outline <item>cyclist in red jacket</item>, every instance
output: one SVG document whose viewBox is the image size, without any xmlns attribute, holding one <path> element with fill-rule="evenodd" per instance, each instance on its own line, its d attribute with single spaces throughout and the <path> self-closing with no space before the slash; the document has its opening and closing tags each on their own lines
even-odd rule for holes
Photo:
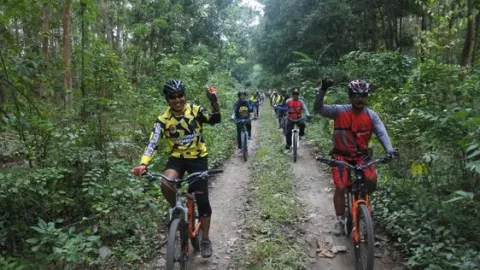
<svg viewBox="0 0 480 270">
<path fill-rule="evenodd" d="M 348 162 L 355 163 L 364 163 L 370 158 L 367 151 L 369 142 L 373 132 L 375 134 L 389 156 L 394 157 L 399 154 L 392 146 L 389 136 L 383 123 L 377 113 L 366 107 L 368 98 L 371 88 L 370 84 L 362 80 L 355 80 L 350 82 L 347 87 L 351 104 L 333 105 L 324 105 L 324 97 L 328 89 L 333 83 L 332 79 L 328 78 L 322 80 L 321 86 L 317 93 L 314 108 L 315 112 L 329 118 L 334 119 L 334 127 L 333 140 L 334 148 L 332 152 L 334 158 Z M 344 235 L 344 222 L 343 218 L 345 206 L 345 202 L 344 197 L 345 187 L 349 185 L 348 180 L 348 170 L 346 167 L 332 166 L 332 174 L 336 188 L 334 196 L 334 204 L 338 222 L 335 225 L 333 233 L 337 236 Z M 370 192 L 374 191 L 376 186 L 377 174 L 373 165 L 364 170 L 366 185 Z"/>
<path fill-rule="evenodd" d="M 288 117 L 286 140 L 285 153 L 288 153 L 290 150 L 292 142 L 292 130 L 294 127 L 294 123 L 290 120 L 296 120 L 302 118 L 302 112 L 306 114 L 307 121 L 310 121 L 311 116 L 307 107 L 303 99 L 299 99 L 299 90 L 296 88 L 294 88 L 291 93 L 291 98 L 287 99 L 285 103 L 287 107 L 287 119 Z M 301 140 L 305 133 L 305 122 L 302 120 L 297 122 L 299 129 L 299 136 Z"/>
</svg>

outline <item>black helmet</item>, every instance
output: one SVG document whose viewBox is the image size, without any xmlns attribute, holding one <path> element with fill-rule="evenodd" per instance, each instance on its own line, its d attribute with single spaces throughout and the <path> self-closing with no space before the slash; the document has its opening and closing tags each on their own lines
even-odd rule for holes
<svg viewBox="0 0 480 270">
<path fill-rule="evenodd" d="M 299 94 L 299 89 L 297 88 L 293 88 L 291 91 L 292 94 L 296 94 L 294 93 Z"/>
<path fill-rule="evenodd" d="M 365 81 L 363 80 L 354 80 L 349 83 L 347 87 L 348 89 L 348 93 L 351 94 L 360 94 L 364 93 L 368 94 L 371 89 L 371 85 Z"/>
<path fill-rule="evenodd" d="M 242 94 L 247 95 L 247 94 L 246 90 L 242 89 L 238 91 L 238 97 L 239 99 Z"/>
<path fill-rule="evenodd" d="M 163 92 L 166 97 L 167 97 L 174 94 L 185 93 L 185 87 L 182 81 L 180 80 L 170 80 L 164 84 L 163 88 Z"/>
</svg>

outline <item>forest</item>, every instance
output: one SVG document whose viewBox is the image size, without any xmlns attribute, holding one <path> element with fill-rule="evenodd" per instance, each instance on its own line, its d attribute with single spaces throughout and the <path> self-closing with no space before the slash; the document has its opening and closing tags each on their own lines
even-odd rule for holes
<svg viewBox="0 0 480 270">
<path fill-rule="evenodd" d="M 376 226 L 381 227 L 392 240 L 392 247 L 403 255 L 400 264 L 410 269 L 480 269 L 480 39 L 480 1 L 474 0 L 90 0 L 1 0 L 0 5 L 0 209 L 0 269 L 135 269 L 155 257 L 167 207 L 159 188 L 131 173 L 132 167 L 138 165 L 156 118 L 168 106 L 162 93 L 163 83 L 170 79 L 181 79 L 186 85 L 188 101 L 209 107 L 204 88 L 215 85 L 221 107 L 222 123 L 205 129 L 210 167 L 227 166 L 236 145 L 235 126 L 228 120 L 239 89 L 250 92 L 297 88 L 311 111 L 321 79 L 330 76 L 335 82 L 327 93 L 326 104 L 348 103 L 346 86 L 352 79 L 365 79 L 375 86 L 368 105 L 379 114 L 401 158 L 379 169 L 379 187 L 374 196 Z M 261 252 L 239 252 L 231 261 L 241 269 L 307 269 L 301 245 L 279 236 L 283 231 L 272 229 L 267 239 L 277 239 Z M 261 121 L 258 128 L 259 141 L 274 150 L 259 151 L 246 175 L 253 175 L 253 185 L 262 184 L 258 177 L 287 179 L 289 162 L 281 153 L 284 142 Z M 332 121 L 315 114 L 307 129 L 307 137 L 324 156 L 331 148 Z M 282 226 L 295 226 L 296 217 L 286 213 L 268 220 Z M 161 151 L 148 169 L 159 172 L 166 163 L 167 151 Z M 266 220 L 246 222 L 250 235 L 265 235 L 253 223 Z M 385 152 L 377 140 L 372 140 L 373 155 L 380 156 Z M 257 189 L 252 198 L 259 207 L 272 201 L 257 199 Z M 292 245 L 287 251 L 278 251 L 284 245 Z M 295 203 L 288 212 L 300 211 Z M 272 110 L 263 107 L 264 116 Z M 279 262 L 267 266 L 264 261 Z"/>
</svg>

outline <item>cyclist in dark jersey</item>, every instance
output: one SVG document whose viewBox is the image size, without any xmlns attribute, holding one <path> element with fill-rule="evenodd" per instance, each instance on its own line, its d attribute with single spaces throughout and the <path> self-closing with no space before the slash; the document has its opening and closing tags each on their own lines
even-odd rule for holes
<svg viewBox="0 0 480 270">
<path fill-rule="evenodd" d="M 371 88 L 370 84 L 362 80 L 355 80 L 350 82 L 347 87 L 351 104 L 333 105 L 324 105 L 324 98 L 328 88 L 334 83 L 329 77 L 328 79 L 323 79 L 320 88 L 317 93 L 314 108 L 315 112 L 329 118 L 334 119 L 334 127 L 333 140 L 334 148 L 332 152 L 334 158 L 348 162 L 355 163 L 364 163 L 370 158 L 367 151 L 369 142 L 373 132 L 375 134 L 389 156 L 394 157 L 399 153 L 393 148 L 389 137 L 384 125 L 377 113 L 366 107 L 369 94 Z M 334 204 L 338 222 L 335 225 L 333 233 L 338 236 L 344 234 L 344 222 L 343 218 L 345 201 L 344 198 L 345 187 L 348 186 L 348 170 L 346 167 L 332 166 L 332 174 L 336 188 L 334 196 Z M 370 192 L 374 191 L 376 186 L 377 174 L 373 165 L 364 170 L 366 185 Z"/>
<path fill-rule="evenodd" d="M 247 98 L 247 91 L 242 89 L 238 91 L 237 96 L 238 94 L 238 99 L 234 105 L 232 112 L 231 118 L 232 120 L 245 119 L 250 120 L 250 115 L 253 109 L 251 102 Z M 237 123 L 237 131 L 238 155 L 242 155 L 241 142 L 241 129 L 242 125 L 239 123 Z M 249 120 L 246 124 L 249 140 L 251 140 L 251 123 Z"/>
<path fill-rule="evenodd" d="M 164 84 L 163 91 L 169 106 L 164 113 L 160 115 L 156 121 L 152 132 L 150 136 L 150 140 L 142 157 L 140 165 L 132 169 L 132 173 L 138 176 L 142 176 L 146 173 L 148 165 L 156 154 L 161 137 L 166 138 L 169 156 L 164 173 L 168 177 L 172 179 L 182 178 L 185 172 L 191 173 L 204 171 L 208 170 L 207 150 L 203 136 L 203 124 L 208 124 L 213 125 L 221 121 L 220 108 L 217 100 L 216 91 L 214 87 L 208 87 L 206 93 L 211 103 L 214 112 L 210 112 L 204 108 L 199 106 L 186 103 L 186 90 L 182 81 L 176 80 L 171 80 Z M 197 181 L 189 185 L 189 192 L 195 192 L 195 196 L 203 231 L 203 239 L 201 245 L 202 257 L 206 258 L 212 256 L 212 247 L 209 238 L 209 232 L 212 209 L 209 201 L 208 192 L 208 185 L 207 181 Z M 166 182 L 162 182 L 162 193 L 171 206 L 175 204 L 175 195 L 172 185 Z"/>
</svg>

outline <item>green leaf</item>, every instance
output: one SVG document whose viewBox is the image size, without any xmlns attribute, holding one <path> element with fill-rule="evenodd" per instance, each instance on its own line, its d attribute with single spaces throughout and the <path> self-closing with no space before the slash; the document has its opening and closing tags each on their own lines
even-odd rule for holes
<svg viewBox="0 0 480 270">
<path fill-rule="evenodd" d="M 87 239 L 87 241 L 92 241 L 90 242 L 98 241 L 100 238 L 100 236 L 92 235 L 94 236 L 89 236 Z"/>
<path fill-rule="evenodd" d="M 26 241 L 27 243 L 34 244 L 39 242 L 39 239 L 37 238 L 28 238 Z"/>
</svg>

